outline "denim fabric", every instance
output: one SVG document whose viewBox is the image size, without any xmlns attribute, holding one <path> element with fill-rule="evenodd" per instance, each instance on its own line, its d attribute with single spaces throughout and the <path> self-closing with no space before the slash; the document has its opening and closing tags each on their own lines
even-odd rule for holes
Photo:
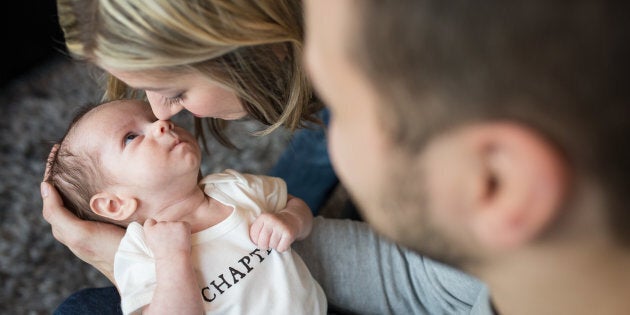
<svg viewBox="0 0 630 315">
<path fill-rule="evenodd" d="M 74 293 L 59 305 L 57 309 L 54 311 L 53 315 L 75 315 L 82 314 L 105 315 L 122 315 L 122 311 L 120 307 L 120 297 L 115 287 L 111 286 L 112 287 L 93 288 L 89 288 L 78 291 Z"/>
<path fill-rule="evenodd" d="M 318 214 L 320 209 L 327 200 L 339 181 L 333 169 L 329 158 L 327 146 L 326 131 L 323 126 L 311 126 L 312 128 L 301 129 L 295 132 L 289 144 L 269 173 L 269 175 L 279 177 L 285 180 L 290 194 L 302 199 L 307 203 L 314 215 Z M 330 116 L 328 109 L 323 109 L 318 115 L 327 127 Z"/>
</svg>

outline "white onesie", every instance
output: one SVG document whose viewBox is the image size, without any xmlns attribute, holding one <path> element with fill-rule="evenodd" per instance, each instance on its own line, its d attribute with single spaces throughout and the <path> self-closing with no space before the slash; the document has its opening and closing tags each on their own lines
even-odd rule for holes
<svg viewBox="0 0 630 315">
<path fill-rule="evenodd" d="M 202 179 L 200 184 L 207 195 L 234 209 L 230 216 L 216 225 L 192 235 L 192 253 L 199 286 L 199 294 L 203 296 L 205 312 L 211 314 L 327 314 L 327 302 L 322 289 L 313 277 L 300 257 L 291 249 L 281 253 L 274 250 L 259 250 L 249 237 L 249 229 L 255 218 L 263 212 L 276 212 L 286 207 L 287 195 L 286 184 L 281 178 L 243 174 L 228 169 L 224 172 L 210 175 Z M 124 315 L 140 310 L 151 302 L 156 283 L 155 264 L 152 252 L 146 244 L 142 226 L 135 222 L 129 225 L 115 256 L 114 275 L 122 300 L 121 304 Z"/>
</svg>

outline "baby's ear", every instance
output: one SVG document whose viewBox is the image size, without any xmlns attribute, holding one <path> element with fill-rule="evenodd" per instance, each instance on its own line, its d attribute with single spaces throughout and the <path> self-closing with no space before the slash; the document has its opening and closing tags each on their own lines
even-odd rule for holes
<svg viewBox="0 0 630 315">
<path fill-rule="evenodd" d="M 120 197 L 112 193 L 106 192 L 101 192 L 93 196 L 90 200 L 90 207 L 93 212 L 101 216 L 117 221 L 121 221 L 127 219 L 130 215 L 134 213 L 137 208 L 137 201 L 135 198 L 127 197 Z"/>
</svg>

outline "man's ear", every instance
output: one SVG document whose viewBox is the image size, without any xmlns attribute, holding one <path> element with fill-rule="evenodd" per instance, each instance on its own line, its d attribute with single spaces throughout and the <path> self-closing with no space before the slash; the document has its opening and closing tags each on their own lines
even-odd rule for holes
<svg viewBox="0 0 630 315">
<path fill-rule="evenodd" d="M 562 154 L 554 147 L 550 141 L 530 128 L 514 123 L 479 124 L 472 127 L 469 140 L 473 142 L 476 152 L 479 156 L 483 170 L 481 174 L 482 188 L 475 200 L 472 229 L 483 246 L 493 251 L 513 248 L 526 243 L 537 237 L 546 226 L 555 218 L 561 207 L 567 187 L 565 161 Z"/>
<path fill-rule="evenodd" d="M 130 215 L 134 213 L 137 208 L 137 201 L 135 198 L 127 197 L 119 197 L 112 193 L 106 192 L 102 192 L 94 195 L 90 200 L 90 206 L 93 212 L 101 216 L 117 221 L 121 221 L 127 219 Z"/>
</svg>

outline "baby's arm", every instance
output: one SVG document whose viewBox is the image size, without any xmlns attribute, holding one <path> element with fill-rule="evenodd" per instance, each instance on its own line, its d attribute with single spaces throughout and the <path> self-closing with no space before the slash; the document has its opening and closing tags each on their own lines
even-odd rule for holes
<svg viewBox="0 0 630 315">
<path fill-rule="evenodd" d="M 184 222 L 157 222 L 150 218 L 144 224 L 144 230 L 147 242 L 154 254 L 156 262 L 156 285 L 151 304 L 144 308 L 143 313 L 148 314 L 203 314 L 203 304 L 192 262 L 191 253 L 191 235 L 190 226 Z"/>
<path fill-rule="evenodd" d="M 262 213 L 253 223 L 250 229 L 250 236 L 253 242 L 261 249 L 273 248 L 280 252 L 287 250 L 295 240 L 301 240 L 305 238 L 310 234 L 312 227 L 313 216 L 311 211 L 307 204 L 299 198 L 289 195 L 285 209 L 272 213 L 266 212 Z"/>
</svg>

